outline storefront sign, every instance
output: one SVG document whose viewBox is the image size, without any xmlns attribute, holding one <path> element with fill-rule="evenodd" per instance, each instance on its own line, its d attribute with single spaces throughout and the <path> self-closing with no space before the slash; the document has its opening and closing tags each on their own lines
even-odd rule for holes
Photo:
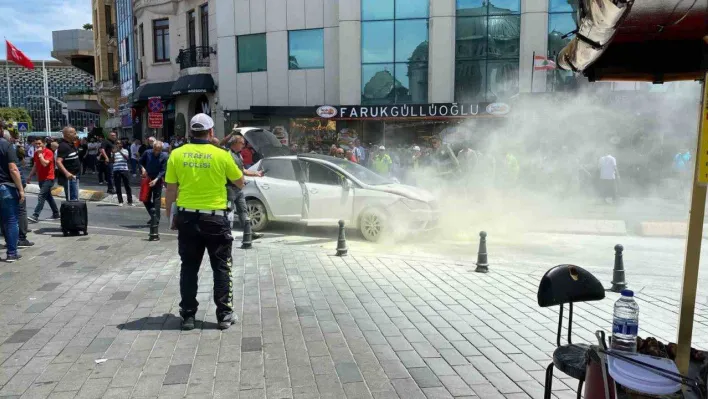
<svg viewBox="0 0 708 399">
<path fill-rule="evenodd" d="M 324 118 L 347 119 L 363 120 L 368 119 L 415 118 L 441 119 L 450 118 L 459 118 L 479 116 L 498 116 L 508 114 L 510 110 L 509 104 L 501 103 L 459 104 L 454 103 L 440 103 L 436 104 L 409 104 L 387 105 L 355 106 L 320 106 L 316 112 L 319 117 Z"/>
<path fill-rule="evenodd" d="M 164 127 L 163 126 L 163 114 L 158 112 L 152 112 L 148 113 L 148 128 L 155 129 Z"/>
</svg>

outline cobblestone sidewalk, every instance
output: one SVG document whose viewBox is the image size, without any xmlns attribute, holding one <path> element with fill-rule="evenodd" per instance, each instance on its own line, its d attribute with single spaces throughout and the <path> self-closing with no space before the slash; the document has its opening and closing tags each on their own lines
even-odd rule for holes
<svg viewBox="0 0 708 399">
<path fill-rule="evenodd" d="M 544 369 L 554 348 L 557 309 L 538 309 L 535 292 L 540 276 L 495 270 L 485 275 L 473 273 L 472 268 L 459 263 L 370 255 L 336 258 L 325 252 L 288 245 L 261 246 L 251 251 L 234 250 L 234 298 L 241 322 L 224 332 L 217 331 L 211 298 L 212 280 L 208 265 L 202 269 L 198 298 L 202 306 L 196 331 L 179 331 L 179 263 L 174 239 L 151 244 L 139 238 L 92 235 L 78 239 L 43 235 L 20 263 L 0 265 L 0 362 L 0 396 L 30 398 L 332 398 L 541 398 Z M 675 337 L 676 310 L 675 295 L 668 293 L 666 298 L 639 296 L 642 335 L 671 340 Z M 592 341 L 595 329 L 609 329 L 614 294 L 609 294 L 607 299 L 592 306 L 576 306 L 574 334 L 577 340 Z M 575 398 L 576 382 L 556 372 L 554 395 L 559 398 Z M 695 346 L 704 347 L 708 344 L 708 322 L 703 304 L 696 319 Z"/>
</svg>

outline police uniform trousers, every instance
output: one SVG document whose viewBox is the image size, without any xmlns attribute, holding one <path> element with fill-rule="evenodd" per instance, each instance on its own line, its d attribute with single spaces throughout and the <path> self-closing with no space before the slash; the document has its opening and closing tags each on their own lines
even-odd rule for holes
<svg viewBox="0 0 708 399">
<path fill-rule="evenodd" d="M 233 316 L 231 271 L 232 265 L 232 244 L 231 227 L 227 217 L 225 211 L 209 211 L 193 212 L 180 210 L 176 216 L 176 223 L 178 231 L 178 251 L 182 262 L 180 276 L 180 291 L 182 299 L 180 303 L 180 313 L 183 318 L 196 315 L 199 304 L 196 298 L 198 289 L 198 274 L 205 250 L 208 252 L 213 273 L 214 287 L 214 300 L 216 307 L 216 315 L 219 322 L 231 320 Z"/>
</svg>

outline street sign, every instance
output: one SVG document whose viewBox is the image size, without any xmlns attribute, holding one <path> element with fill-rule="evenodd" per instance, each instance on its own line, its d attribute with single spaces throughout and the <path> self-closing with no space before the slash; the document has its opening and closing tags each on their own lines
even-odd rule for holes
<svg viewBox="0 0 708 399">
<path fill-rule="evenodd" d="M 165 111 L 164 110 L 164 105 L 159 97 L 150 97 L 148 100 L 148 108 L 151 112 L 156 113 Z"/>
<path fill-rule="evenodd" d="M 163 114 L 158 112 L 151 112 L 149 113 L 148 114 L 148 128 L 156 129 L 158 128 L 162 128 L 163 126 Z"/>
<path fill-rule="evenodd" d="M 29 123 L 27 122 L 18 122 L 17 124 L 17 128 L 20 133 L 27 133 L 29 130 Z"/>
</svg>

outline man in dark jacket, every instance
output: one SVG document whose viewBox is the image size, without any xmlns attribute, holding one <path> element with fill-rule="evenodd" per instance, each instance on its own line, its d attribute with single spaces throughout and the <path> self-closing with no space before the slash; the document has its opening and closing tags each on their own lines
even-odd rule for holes
<svg viewBox="0 0 708 399">
<path fill-rule="evenodd" d="M 140 159 L 140 164 L 143 178 L 148 177 L 150 180 L 150 195 L 148 199 L 144 204 L 150 216 L 152 210 L 155 209 L 158 222 L 160 218 L 160 210 L 162 194 L 163 181 L 166 171 L 167 162 L 168 158 L 168 154 L 162 151 L 162 141 L 154 141 L 152 151 L 145 151 Z"/>
</svg>

